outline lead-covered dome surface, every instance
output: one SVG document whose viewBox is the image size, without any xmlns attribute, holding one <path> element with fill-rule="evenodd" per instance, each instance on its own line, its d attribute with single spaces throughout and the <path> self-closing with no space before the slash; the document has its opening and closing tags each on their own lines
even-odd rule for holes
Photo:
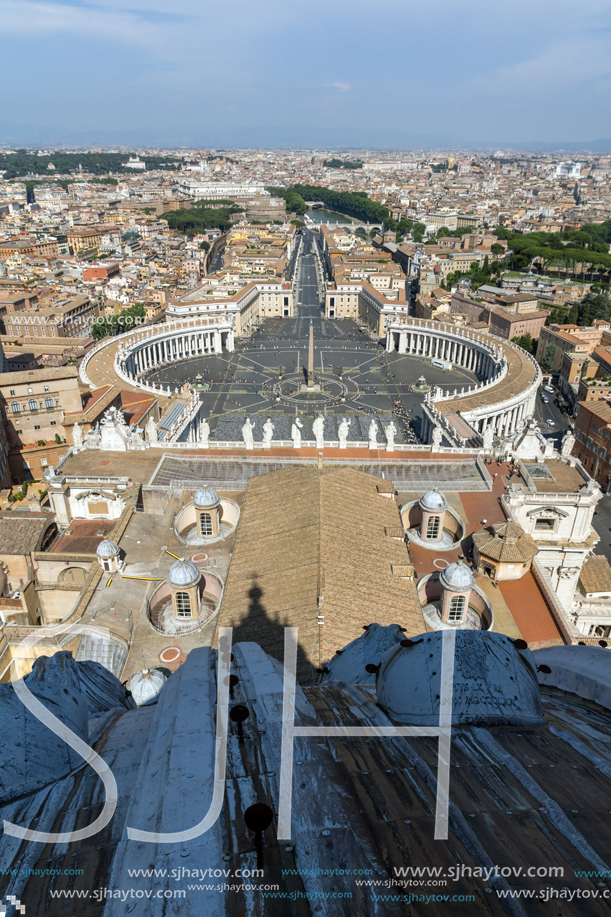
<svg viewBox="0 0 611 917">
<path fill-rule="evenodd" d="M 519 649 L 510 637 L 484 631 L 459 631 L 439 631 L 413 638 L 404 646 L 393 647 L 383 655 L 376 683 L 378 704 L 394 722 L 408 725 L 439 726 L 442 675 L 442 653 L 445 640 L 451 661 L 452 654 L 449 643 L 454 642 L 453 667 L 446 661 L 448 676 L 444 687 L 452 696 L 452 725 L 536 725 L 544 722 L 543 712 L 534 658 L 528 649 Z"/>
<path fill-rule="evenodd" d="M 181 558 L 172 565 L 168 574 L 167 580 L 170 586 L 175 587 L 189 587 L 195 584 L 198 580 L 200 576 L 200 572 L 196 566 L 192 561 Z"/>
<path fill-rule="evenodd" d="M 374 684 L 376 675 L 366 671 L 366 666 L 370 664 L 377 665 L 382 655 L 390 648 L 398 644 L 405 636 L 399 625 L 394 624 L 385 626 L 373 622 L 365 628 L 363 634 L 348 644 L 327 663 L 327 671 L 322 678 L 323 683 L 329 680 L 341 681 L 351 684 Z"/>
<path fill-rule="evenodd" d="M 455 591 L 464 591 L 473 587 L 476 583 L 468 566 L 460 561 L 458 561 L 448 565 L 440 574 L 440 580 L 445 588 Z"/>
<path fill-rule="evenodd" d="M 107 558 L 114 557 L 121 551 L 116 543 L 104 536 L 103 540 L 101 541 L 96 550 L 97 557 Z"/>
<path fill-rule="evenodd" d="M 447 504 L 444 494 L 436 488 L 432 489 L 424 494 L 420 501 L 421 507 L 428 510 L 446 510 Z"/>
<path fill-rule="evenodd" d="M 195 506 L 200 509 L 212 507 L 219 503 L 220 498 L 214 488 L 210 486 L 202 486 L 196 493 L 193 500 Z"/>
</svg>

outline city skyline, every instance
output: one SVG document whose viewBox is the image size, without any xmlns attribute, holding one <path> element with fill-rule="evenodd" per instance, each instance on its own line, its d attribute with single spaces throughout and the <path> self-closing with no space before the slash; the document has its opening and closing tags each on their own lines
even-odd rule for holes
<svg viewBox="0 0 611 917">
<path fill-rule="evenodd" d="M 254 8 L 238 0 L 230 10 L 179 0 L 170 13 L 164 0 L 106 0 L 97 4 L 1 1 L 6 42 L 3 60 L 5 82 L 18 71 L 0 121 L 0 139 L 7 143 L 285 148 L 289 147 L 405 149 L 507 147 L 611 149 L 604 124 L 608 105 L 610 12 L 600 0 L 587 0 L 577 8 L 565 1 L 555 5 L 553 19 L 547 4 L 516 2 L 509 8 L 482 10 L 438 4 L 434 8 L 390 0 L 371 8 L 363 3 L 336 2 L 289 9 L 274 0 Z"/>
</svg>

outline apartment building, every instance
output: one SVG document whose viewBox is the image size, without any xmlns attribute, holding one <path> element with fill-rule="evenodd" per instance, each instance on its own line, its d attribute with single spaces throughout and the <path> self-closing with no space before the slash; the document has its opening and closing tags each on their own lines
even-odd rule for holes
<svg viewBox="0 0 611 917">
<path fill-rule="evenodd" d="M 489 326 L 491 333 L 508 340 L 530 334 L 533 340 L 537 340 L 548 316 L 550 311 L 537 309 L 521 312 L 514 311 L 499 307 L 494 307 L 489 310 Z"/>
<path fill-rule="evenodd" d="M 590 354 L 602 343 L 604 333 L 610 331 L 611 325 L 608 321 L 597 320 L 592 327 L 581 327 L 574 325 L 564 325 L 554 324 L 541 329 L 536 355 L 537 362 L 545 364 L 546 371 L 556 372 L 560 370 L 564 353 L 572 351 L 579 354 Z"/>
<path fill-rule="evenodd" d="M 609 492 L 611 483 L 611 400 L 601 400 L 590 403 L 579 402 L 575 414 L 575 429 L 576 441 L 572 451 L 581 461 L 584 467 L 600 485 L 605 492 Z"/>
<path fill-rule="evenodd" d="M 42 337 L 85 337 L 90 335 L 93 324 L 100 312 L 96 301 L 85 295 L 79 295 L 69 300 L 59 299 L 48 306 L 33 310 L 27 309 L 5 316 L 4 321 L 6 335 Z"/>
<path fill-rule="evenodd" d="M 95 264 L 88 266 L 83 269 L 83 282 L 89 282 L 104 281 L 120 273 L 120 268 L 118 262 L 106 264 Z"/>
<path fill-rule="evenodd" d="M 114 227 L 98 225 L 94 227 L 76 227 L 66 232 L 66 236 L 69 248 L 71 254 L 75 254 L 84 249 L 93 249 L 98 247 L 103 236 L 110 232 L 114 231 Z"/>
<path fill-rule="evenodd" d="M 23 257 L 27 258 L 32 257 L 57 258 L 59 254 L 59 248 L 57 240 L 54 237 L 49 239 L 36 239 L 16 240 L 12 242 L 8 242 L 0 243 L 0 258 L 15 257 Z"/>
<path fill-rule="evenodd" d="M 577 399 L 579 402 L 583 402 L 587 404 L 596 401 L 611 399 L 611 381 L 599 378 L 583 376 L 578 380 L 579 384 Z M 598 363 L 595 368 L 599 368 Z"/>
<path fill-rule="evenodd" d="M 77 367 L 65 366 L 24 372 L 8 372 L 0 374 L 0 410 L 10 453 L 18 453 L 23 445 L 33 445 L 41 441 L 48 442 L 54 440 L 56 434 L 66 439 L 66 431 L 63 424 L 64 414 L 80 411 L 82 406 Z"/>
<path fill-rule="evenodd" d="M 34 293 L 27 291 L 18 291 L 13 293 L 0 293 L 0 314 L 11 313 L 16 311 L 20 311 L 24 309 L 30 309 L 34 307 L 39 299 L 38 293 Z"/>
</svg>

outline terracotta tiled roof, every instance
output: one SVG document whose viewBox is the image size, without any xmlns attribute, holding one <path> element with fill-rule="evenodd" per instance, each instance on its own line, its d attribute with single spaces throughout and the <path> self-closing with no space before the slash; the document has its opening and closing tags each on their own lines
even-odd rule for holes
<svg viewBox="0 0 611 917">
<path fill-rule="evenodd" d="M 532 537 L 524 532 L 520 526 L 512 522 L 502 522 L 487 527 L 477 532 L 473 533 L 472 538 L 480 554 L 502 563 L 525 563 L 532 559 L 538 552 L 538 548 Z"/>
<path fill-rule="evenodd" d="M 415 586 L 410 580 L 393 575 L 393 567 L 410 565 L 405 544 L 386 535 L 384 529 L 400 525 L 397 503 L 377 492 L 378 478 L 350 468 L 324 471 L 300 466 L 249 479 L 220 614 L 219 625 L 234 627 L 233 641 L 255 640 L 279 660 L 283 659 L 284 626 L 299 627 L 298 677 L 305 681 L 339 649 L 362 633 L 363 626 L 375 621 L 384 625 L 395 623 L 405 627 L 408 635 L 417 635 L 426 630 Z"/>
<path fill-rule="evenodd" d="M 596 593 L 611 592 L 611 567 L 606 557 L 595 555 L 587 560 L 583 565 L 580 576 L 580 586 L 584 593 Z"/>
</svg>

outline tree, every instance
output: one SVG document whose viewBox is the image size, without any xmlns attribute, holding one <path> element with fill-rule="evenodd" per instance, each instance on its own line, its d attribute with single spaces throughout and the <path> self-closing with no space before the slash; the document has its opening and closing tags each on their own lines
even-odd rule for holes
<svg viewBox="0 0 611 917">
<path fill-rule="evenodd" d="M 500 255 L 504 254 L 505 250 L 504 246 L 499 243 L 493 243 L 491 246 L 491 253 L 495 255 Z"/>
<path fill-rule="evenodd" d="M 554 367 L 556 357 L 558 348 L 555 344 L 549 343 L 546 348 L 541 361 L 541 367 L 547 371 L 551 371 Z"/>
<path fill-rule="evenodd" d="M 517 336 L 512 338 L 512 342 L 523 348 L 526 351 L 531 354 L 534 352 L 535 343 L 532 338 L 531 334 L 528 332 L 521 336 Z"/>
<path fill-rule="evenodd" d="M 145 317 L 145 310 L 142 303 L 137 303 L 132 306 L 122 310 L 119 314 L 108 317 L 94 323 L 92 329 L 92 336 L 95 340 L 99 340 L 107 336 L 115 336 L 133 330 L 134 326 L 138 324 L 137 319 L 141 319 Z"/>
<path fill-rule="evenodd" d="M 210 243 L 204 240 L 200 244 L 200 250 L 202 250 L 206 252 L 208 252 L 210 248 Z"/>
</svg>

